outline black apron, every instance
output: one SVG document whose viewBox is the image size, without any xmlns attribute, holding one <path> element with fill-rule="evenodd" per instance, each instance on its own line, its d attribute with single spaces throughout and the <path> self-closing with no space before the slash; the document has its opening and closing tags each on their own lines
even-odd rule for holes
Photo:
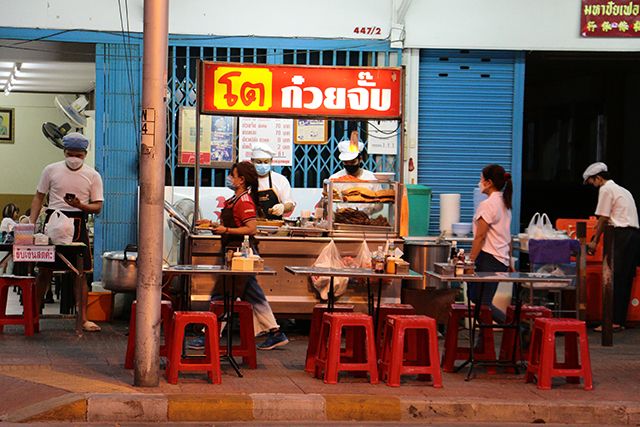
<svg viewBox="0 0 640 427">
<path fill-rule="evenodd" d="M 223 226 L 229 228 L 237 228 L 238 226 L 235 222 L 233 214 L 233 208 L 242 195 L 249 193 L 245 192 L 238 196 L 234 196 L 234 198 L 230 199 L 221 212 L 220 218 Z M 233 249 L 234 251 L 240 248 L 244 239 L 243 235 L 225 233 L 221 235 L 221 247 L 223 256 L 225 255 L 228 249 Z M 257 255 L 257 242 L 253 235 L 249 238 L 251 246 Z"/>
<path fill-rule="evenodd" d="M 80 249 L 83 255 L 83 266 L 84 270 L 92 270 L 92 260 L 89 237 L 87 227 L 87 213 L 79 211 L 61 211 L 61 212 L 74 221 L 74 231 L 73 242 L 84 242 L 86 246 Z M 78 248 L 65 247 L 57 247 L 55 253 L 62 253 L 71 263 L 75 264 Z M 38 267 L 50 268 L 56 270 L 68 270 L 68 267 L 57 255 L 54 263 L 38 263 Z M 54 211 L 53 209 L 46 209 L 45 225 L 48 222 Z"/>
<path fill-rule="evenodd" d="M 268 210 L 277 204 L 281 203 L 279 198 L 272 185 L 271 172 L 269 172 L 269 188 L 265 190 L 258 191 L 258 196 L 260 207 L 267 220 L 281 220 L 282 216 L 271 215 Z"/>
</svg>

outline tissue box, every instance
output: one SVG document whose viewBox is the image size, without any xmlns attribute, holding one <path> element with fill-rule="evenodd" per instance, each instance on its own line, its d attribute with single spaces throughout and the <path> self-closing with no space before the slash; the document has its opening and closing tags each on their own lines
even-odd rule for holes
<svg viewBox="0 0 640 427">
<path fill-rule="evenodd" d="M 49 237 L 46 235 L 41 233 L 37 233 L 33 235 L 33 244 L 36 245 L 49 245 Z"/>
<path fill-rule="evenodd" d="M 33 237 L 35 229 L 35 224 L 16 224 L 13 231 L 14 233 L 14 245 L 33 245 Z"/>
<path fill-rule="evenodd" d="M 263 259 L 260 257 L 254 257 L 253 260 L 254 261 L 253 266 L 253 270 L 256 271 L 263 271 L 264 269 L 264 259 Z"/>
<path fill-rule="evenodd" d="M 410 269 L 410 264 L 407 262 L 403 260 L 396 260 L 395 262 L 396 270 L 396 274 L 408 274 Z"/>
<path fill-rule="evenodd" d="M 232 259 L 231 270 L 240 271 L 253 271 L 254 265 L 254 260 L 250 258 L 239 257 L 235 257 Z"/>
</svg>

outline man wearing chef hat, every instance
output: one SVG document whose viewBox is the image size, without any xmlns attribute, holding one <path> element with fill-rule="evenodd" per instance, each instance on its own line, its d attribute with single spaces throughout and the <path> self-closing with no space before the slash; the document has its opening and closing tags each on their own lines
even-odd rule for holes
<svg viewBox="0 0 640 427">
<path fill-rule="evenodd" d="M 282 219 L 284 213 L 288 213 L 293 211 L 296 205 L 291 196 L 291 187 L 289 181 L 282 175 L 271 170 L 272 161 L 275 153 L 269 145 L 262 143 L 253 144 L 253 149 L 251 155 L 251 160 L 254 165 L 259 176 L 258 191 L 259 204 L 263 212 L 267 219 Z"/>
<path fill-rule="evenodd" d="M 613 322 L 614 332 L 624 329 L 633 280 L 640 251 L 640 233 L 637 208 L 633 197 L 629 191 L 614 182 L 609 175 L 607 165 L 601 162 L 597 162 L 588 166 L 583 174 L 583 182 L 598 188 L 598 201 L 595 214 L 598 218 L 595 235 L 587 247 L 589 253 L 593 254 L 606 225 L 613 226 L 614 259 Z M 595 330 L 601 330 L 600 326 Z"/>
</svg>

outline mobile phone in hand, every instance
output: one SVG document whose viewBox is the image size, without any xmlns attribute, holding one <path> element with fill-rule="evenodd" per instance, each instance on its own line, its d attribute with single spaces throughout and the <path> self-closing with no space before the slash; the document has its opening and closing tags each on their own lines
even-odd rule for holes
<svg viewBox="0 0 640 427">
<path fill-rule="evenodd" d="M 72 200 L 77 196 L 73 193 L 66 193 L 64 197 L 65 200 Z"/>
</svg>

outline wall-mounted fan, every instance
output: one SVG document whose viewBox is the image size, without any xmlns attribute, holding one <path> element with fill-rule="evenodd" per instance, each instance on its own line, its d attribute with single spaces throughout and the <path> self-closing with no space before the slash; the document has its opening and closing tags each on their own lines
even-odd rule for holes
<svg viewBox="0 0 640 427">
<path fill-rule="evenodd" d="M 42 131 L 44 135 L 52 144 L 58 148 L 63 148 L 63 143 L 62 138 L 70 131 L 71 127 L 68 123 L 58 126 L 51 122 L 47 122 L 42 125 Z"/>
<path fill-rule="evenodd" d="M 86 116 L 83 113 L 88 104 L 88 99 L 82 95 L 73 101 L 72 101 L 64 97 L 56 96 L 55 99 L 56 106 L 60 109 L 75 127 L 82 128 L 86 126 L 87 122 Z"/>
</svg>

